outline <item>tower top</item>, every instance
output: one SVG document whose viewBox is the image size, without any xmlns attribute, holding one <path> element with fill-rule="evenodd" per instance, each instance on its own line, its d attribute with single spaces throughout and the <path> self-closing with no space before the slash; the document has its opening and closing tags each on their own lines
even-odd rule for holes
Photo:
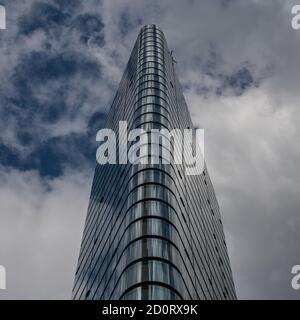
<svg viewBox="0 0 300 320">
<path fill-rule="evenodd" d="M 145 29 L 149 28 L 153 28 L 159 30 L 161 32 L 163 32 L 162 29 L 155 24 L 147 24 L 143 26 L 140 31 L 141 32 Z"/>
</svg>

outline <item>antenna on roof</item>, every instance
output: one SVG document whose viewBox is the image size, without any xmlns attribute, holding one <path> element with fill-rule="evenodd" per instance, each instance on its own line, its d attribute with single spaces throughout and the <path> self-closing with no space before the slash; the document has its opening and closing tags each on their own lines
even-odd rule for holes
<svg viewBox="0 0 300 320">
<path fill-rule="evenodd" d="M 173 50 L 170 51 L 170 55 L 172 59 L 173 64 L 174 63 L 178 63 L 177 62 L 173 56 Z"/>
</svg>

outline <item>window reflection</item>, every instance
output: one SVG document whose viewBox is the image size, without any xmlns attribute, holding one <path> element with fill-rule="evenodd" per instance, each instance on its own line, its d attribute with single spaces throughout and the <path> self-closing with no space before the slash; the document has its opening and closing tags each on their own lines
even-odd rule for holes
<svg viewBox="0 0 300 320">
<path fill-rule="evenodd" d="M 122 300 L 142 300 L 140 299 L 147 300 L 181 300 L 181 298 L 173 291 L 167 288 L 161 286 L 155 285 L 142 285 L 131 290 L 122 297 Z"/>
</svg>

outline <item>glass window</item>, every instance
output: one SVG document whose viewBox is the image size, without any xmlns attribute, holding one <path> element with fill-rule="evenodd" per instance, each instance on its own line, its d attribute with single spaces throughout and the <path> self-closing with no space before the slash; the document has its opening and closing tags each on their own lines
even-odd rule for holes
<svg viewBox="0 0 300 320">
<path fill-rule="evenodd" d="M 161 286 L 155 285 L 143 285 L 135 288 L 123 295 L 122 299 L 125 300 L 177 300 L 181 300 L 180 296 L 170 289 Z"/>
</svg>

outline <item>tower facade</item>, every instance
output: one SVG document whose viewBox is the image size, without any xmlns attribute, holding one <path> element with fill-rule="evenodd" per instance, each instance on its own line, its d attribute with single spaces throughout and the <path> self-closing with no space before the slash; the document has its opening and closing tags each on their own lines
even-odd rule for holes
<svg viewBox="0 0 300 320">
<path fill-rule="evenodd" d="M 141 299 L 145 300 L 168 299 L 235 299 L 236 295 L 226 245 L 218 203 L 206 167 L 201 175 L 185 175 L 185 164 L 129 164 L 108 164 L 96 166 L 72 295 L 73 299 Z M 163 32 L 154 25 L 147 25 L 141 29 L 107 118 L 106 127 L 118 132 L 120 121 L 127 121 L 128 129 L 139 128 L 146 130 L 166 128 L 167 130 L 193 128 L 193 124 L 174 69 L 174 61 L 168 49 Z"/>
</svg>

